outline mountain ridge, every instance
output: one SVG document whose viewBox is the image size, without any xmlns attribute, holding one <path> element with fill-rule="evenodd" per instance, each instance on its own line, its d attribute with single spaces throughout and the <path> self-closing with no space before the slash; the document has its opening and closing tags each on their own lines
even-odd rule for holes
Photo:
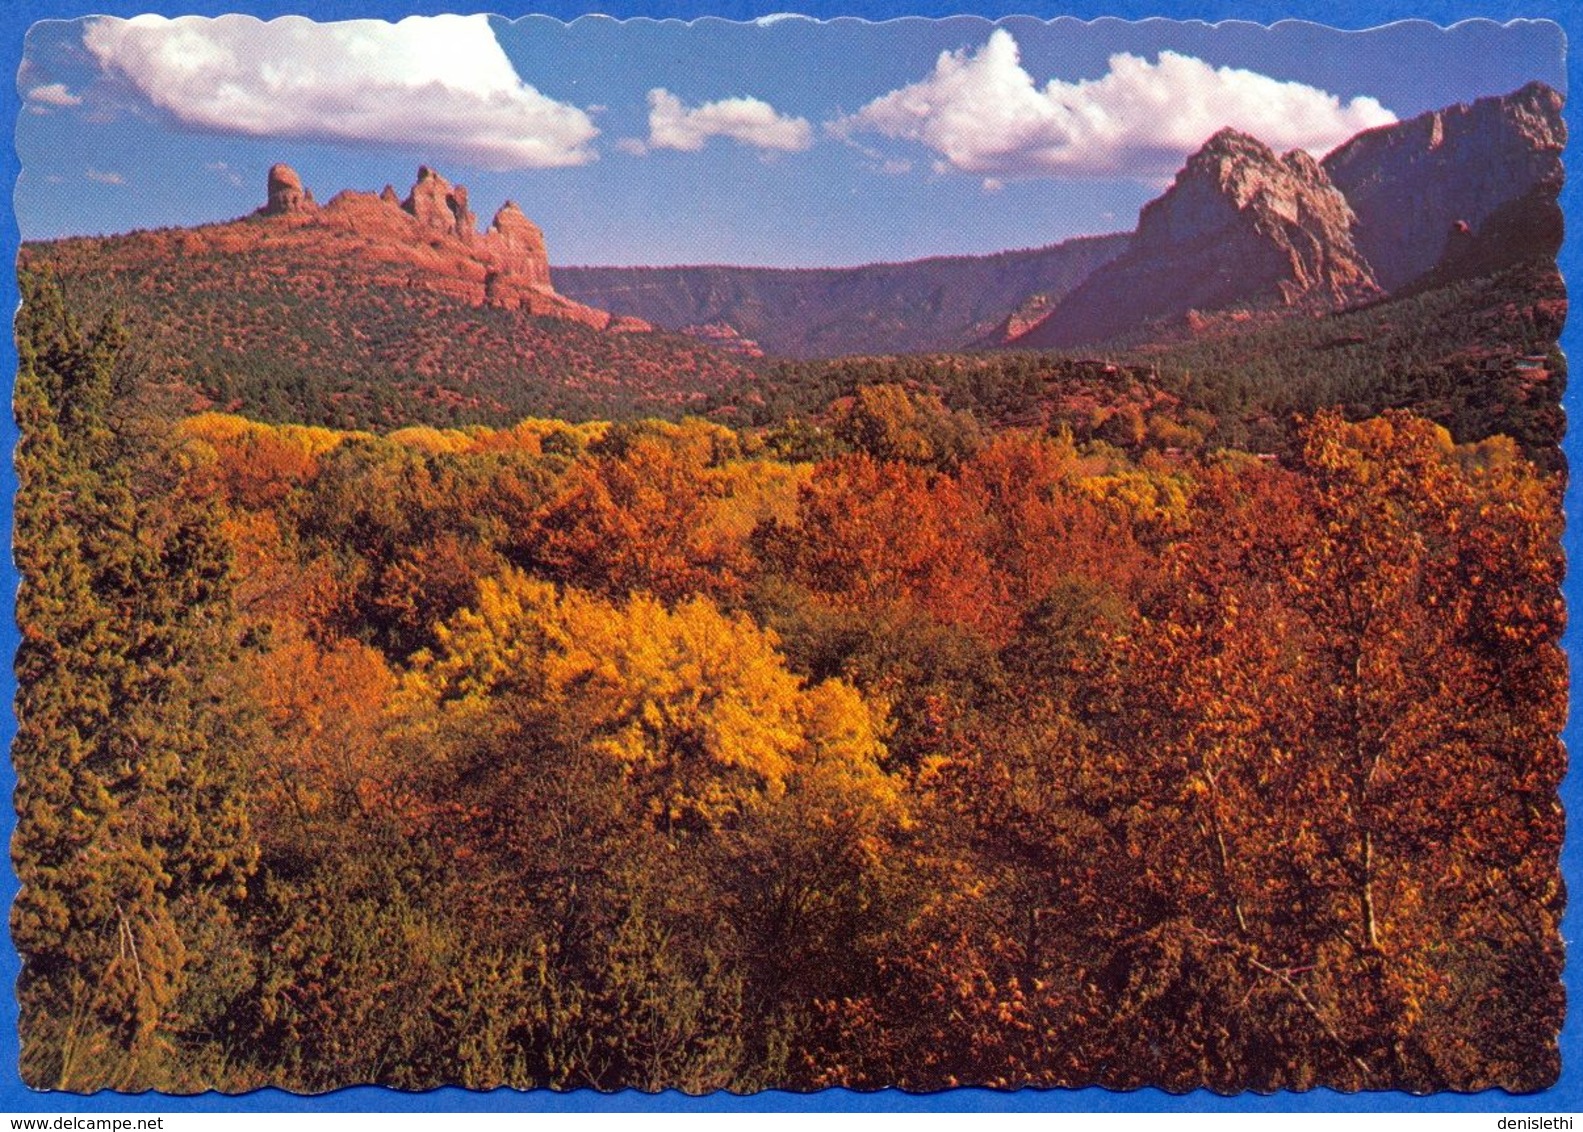
<svg viewBox="0 0 1583 1132">
<path fill-rule="evenodd" d="M 740 361 L 690 338 L 656 333 L 645 323 L 575 302 L 553 289 L 541 231 L 508 201 L 480 233 L 464 190 L 425 166 L 404 202 L 389 185 L 379 194 L 346 189 L 321 206 L 288 165 L 271 169 L 264 206 L 239 219 L 200 226 L 23 244 L 17 261 L 21 270 L 49 269 L 59 281 L 81 318 L 120 312 L 162 384 L 187 408 L 248 408 L 269 418 L 351 426 L 396 424 L 411 416 L 500 422 L 532 414 L 619 415 L 640 406 L 655 412 L 678 412 L 744 375 Z"/>
<path fill-rule="evenodd" d="M 1415 285 L 1434 286 L 1460 272 L 1497 270 L 1559 243 L 1560 150 L 1566 138 L 1559 94 L 1540 82 L 1507 94 L 1455 105 L 1359 133 L 1318 162 L 1300 149 L 1281 156 L 1249 135 L 1222 129 L 1190 156 L 1166 193 L 1143 206 L 1133 242 L 1125 254 L 1100 268 L 1032 327 L 1004 344 L 1030 349 L 1090 346 L 1146 334 L 1174 336 L 1212 331 L 1232 320 L 1276 318 L 1341 310 Z M 1461 266 L 1447 263 L 1448 251 L 1457 252 Z"/>
<path fill-rule="evenodd" d="M 1386 289 L 1394 290 L 1433 268 L 1442 256 L 1446 234 L 1458 220 L 1477 230 L 1498 207 L 1539 188 L 1558 195 L 1564 175 L 1560 157 L 1566 140 L 1562 95 L 1543 83 L 1532 82 L 1509 94 L 1490 96 L 1430 111 L 1398 123 L 1361 132 L 1328 154 L 1321 164 L 1358 214 L 1357 243 Z"/>
<path fill-rule="evenodd" d="M 651 266 L 557 266 L 557 283 L 569 297 L 671 329 L 692 325 L 727 324 L 771 353 L 797 357 L 833 356 L 849 353 L 900 353 L 956 349 L 987 334 L 1033 292 L 1063 296 L 1098 266 L 1121 254 L 1132 238 L 1127 232 L 1073 238 L 1056 244 L 973 256 L 932 256 L 917 260 L 843 267 L 751 267 L 719 264 Z"/>
</svg>

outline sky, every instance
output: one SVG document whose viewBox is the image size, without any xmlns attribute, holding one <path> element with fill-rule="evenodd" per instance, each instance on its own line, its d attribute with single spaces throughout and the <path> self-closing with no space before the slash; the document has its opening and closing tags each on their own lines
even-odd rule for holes
<svg viewBox="0 0 1583 1132">
<path fill-rule="evenodd" d="M 37 23 L 29 32 L 19 75 L 17 218 L 24 240 L 203 223 L 244 216 L 263 203 L 268 167 L 286 161 L 322 202 L 345 188 L 407 192 L 421 163 L 466 186 L 481 220 L 510 198 L 544 229 L 552 264 L 674 264 L 845 265 L 1040 246 L 1078 235 L 1127 230 L 1195 148 L 1226 124 L 1248 131 L 1280 151 L 1303 147 L 1319 157 L 1360 130 L 1541 80 L 1565 90 L 1563 34 L 1554 23 L 1469 21 L 1446 30 L 1421 21 L 1345 33 L 1308 23 L 1257 24 L 1021 18 L 818 22 L 793 16 L 743 22 L 525 18 L 515 22 L 482 15 L 319 23 L 303 19 L 107 17 Z"/>
</svg>

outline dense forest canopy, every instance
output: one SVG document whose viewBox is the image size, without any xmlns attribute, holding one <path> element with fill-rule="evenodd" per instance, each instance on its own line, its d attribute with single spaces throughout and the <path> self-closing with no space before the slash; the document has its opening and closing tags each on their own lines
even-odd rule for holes
<svg viewBox="0 0 1583 1132">
<path fill-rule="evenodd" d="M 1560 477 L 1539 454 L 1554 438 L 1558 365 L 1510 431 L 1480 402 L 1440 424 L 1395 402 L 1433 367 L 1352 394 L 1346 369 L 1248 414 L 1214 398 L 1270 395 L 1270 373 L 1202 346 L 1115 362 L 1031 357 L 849 361 L 799 369 L 729 420 L 415 424 L 382 434 L 216 413 L 177 414 L 115 320 L 80 326 L 49 279 L 25 275 L 16 404 L 20 423 L 17 869 L 23 1078 L 38 1088 L 326 1090 L 353 1083 L 619 1089 L 1014 1086 L 1540 1090 L 1559 1073 L 1562 652 Z"/>
</svg>

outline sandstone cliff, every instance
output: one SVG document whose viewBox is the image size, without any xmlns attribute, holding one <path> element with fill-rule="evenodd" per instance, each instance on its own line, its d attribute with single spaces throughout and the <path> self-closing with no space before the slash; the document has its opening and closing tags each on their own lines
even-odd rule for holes
<svg viewBox="0 0 1583 1132">
<path fill-rule="evenodd" d="M 1370 268 L 1352 241 L 1353 211 L 1322 169 L 1307 153 L 1296 151 L 1280 156 L 1249 135 L 1227 129 L 1216 134 L 1189 159 L 1166 193 L 1144 207 L 1129 251 L 1097 271 L 1034 327 L 1011 341 L 1016 346 L 1062 347 L 1099 342 L 1154 324 L 1183 322 L 1191 312 L 1242 311 L 1325 312 L 1376 296 L 1380 292 Z"/>
<path fill-rule="evenodd" d="M 1477 233 L 1498 208 L 1533 194 L 1556 196 L 1562 181 L 1561 152 L 1566 141 L 1561 96 L 1545 84 L 1531 83 L 1516 92 L 1430 112 L 1407 121 L 1363 132 L 1328 155 L 1322 165 L 1357 215 L 1356 242 L 1383 287 L 1394 290 L 1434 267 L 1445 252 L 1447 236 L 1459 220 Z"/>
</svg>

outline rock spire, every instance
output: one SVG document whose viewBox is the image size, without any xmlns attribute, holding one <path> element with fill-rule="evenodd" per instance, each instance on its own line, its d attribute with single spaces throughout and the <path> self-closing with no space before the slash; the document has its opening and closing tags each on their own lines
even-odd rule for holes
<svg viewBox="0 0 1583 1132">
<path fill-rule="evenodd" d="M 265 215 L 285 215 L 309 213 L 316 211 L 317 206 L 311 193 L 304 189 L 299 175 L 288 164 L 274 164 L 269 170 L 267 184 L 267 202 L 261 210 Z"/>
</svg>

